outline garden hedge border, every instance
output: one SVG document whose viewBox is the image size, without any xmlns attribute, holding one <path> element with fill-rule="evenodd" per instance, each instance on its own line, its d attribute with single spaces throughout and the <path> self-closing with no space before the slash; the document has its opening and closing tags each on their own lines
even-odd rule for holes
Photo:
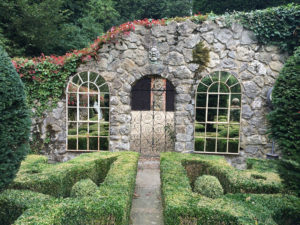
<svg viewBox="0 0 300 225">
<path fill-rule="evenodd" d="M 89 154 L 83 154 L 67 162 L 51 165 L 43 162 L 43 157 L 46 161 L 45 156 L 29 156 L 24 165 L 22 165 L 20 171 L 15 179 L 10 186 L 11 189 L 24 189 L 38 192 L 56 197 L 69 197 L 73 185 L 80 180 L 83 179 L 89 178 L 97 184 L 103 182 L 112 163 L 117 159 L 117 155 L 109 155 L 101 153 L 101 157 L 93 157 Z M 40 163 L 36 164 L 35 160 L 39 160 Z M 27 160 L 32 161 L 31 163 L 26 163 Z"/>
<path fill-rule="evenodd" d="M 83 154 L 68 162 L 57 165 L 46 165 L 42 166 L 37 164 L 43 164 L 42 158 L 28 160 L 32 162 L 40 161 L 33 165 L 25 161 L 18 177 L 13 185 L 14 187 L 35 189 L 37 191 L 49 193 L 52 187 L 54 187 L 53 196 L 62 196 L 67 193 L 66 190 L 71 189 L 75 181 L 82 179 L 82 172 L 91 179 L 100 178 L 105 174 L 103 173 L 95 174 L 95 171 L 100 172 L 106 164 L 108 172 L 103 182 L 93 196 L 80 198 L 56 198 L 46 195 L 26 190 L 7 190 L 0 195 L 0 213 L 0 221 L 10 220 L 4 216 L 7 215 L 12 218 L 18 218 L 13 224 L 17 225 L 40 224 L 69 224 L 111 224 L 118 225 L 129 224 L 129 218 L 133 192 L 134 192 L 137 168 L 138 154 L 129 152 L 112 153 L 104 152 Z M 27 181 L 21 172 L 29 171 L 36 166 L 41 169 L 41 173 L 46 177 L 39 183 L 37 177 L 44 178 L 38 173 L 32 175 Z M 46 200 L 36 204 L 39 198 Z M 72 179 L 66 179 L 67 175 L 71 175 Z M 71 186 L 66 189 L 62 184 Z M 35 183 L 40 186 L 34 188 Z M 59 191 L 60 186 L 64 191 Z M 50 186 L 46 190 L 46 184 Z M 60 179 L 61 184 L 57 184 Z M 76 179 L 74 174 L 78 175 Z M 77 173 L 73 172 L 78 169 Z M 50 171 L 50 167 L 54 172 Z M 12 210 L 15 207 L 16 211 Z"/>
<path fill-rule="evenodd" d="M 223 157 L 172 153 L 161 153 L 161 171 L 162 191 L 164 211 L 164 219 L 165 225 L 202 224 L 272 224 L 276 224 L 288 218 L 289 224 L 295 224 L 300 218 L 300 199 L 294 196 L 279 193 L 275 194 L 266 194 L 240 193 L 248 191 L 260 193 L 261 187 L 270 188 L 270 191 L 276 190 L 280 185 L 274 183 L 274 188 L 270 185 L 263 186 L 266 180 L 257 180 L 253 178 L 244 178 L 252 173 L 257 174 L 264 174 L 258 170 L 250 171 L 238 171 L 233 168 L 229 170 L 229 166 Z M 208 174 L 218 176 L 227 176 L 230 185 L 227 186 L 227 192 L 223 197 L 215 199 L 211 199 L 193 192 L 190 179 L 189 179 L 185 168 L 190 162 L 193 166 L 197 162 L 198 166 L 205 165 L 205 169 L 202 170 L 203 174 Z M 227 193 L 232 189 L 236 194 Z M 222 186 L 226 179 L 220 180 Z M 240 178 L 243 178 L 243 182 L 239 182 Z M 256 186 L 253 185 L 254 181 L 256 181 Z M 249 181 L 250 190 L 247 185 Z"/>
</svg>

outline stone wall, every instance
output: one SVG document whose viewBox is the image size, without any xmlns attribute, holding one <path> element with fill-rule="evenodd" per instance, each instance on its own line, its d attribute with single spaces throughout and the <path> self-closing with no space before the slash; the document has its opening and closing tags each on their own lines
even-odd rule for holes
<svg viewBox="0 0 300 225">
<path fill-rule="evenodd" d="M 110 151 L 130 151 L 130 124 L 131 118 L 130 95 L 132 85 L 143 76 L 152 75 L 158 75 L 169 80 L 176 87 L 175 108 L 175 126 L 176 138 L 174 151 L 182 152 L 191 151 L 195 148 L 193 141 L 195 105 L 195 93 L 199 80 L 204 76 L 215 71 L 227 71 L 236 76 L 240 81 L 242 88 L 241 152 L 239 157 L 228 157 L 228 160 L 235 164 L 243 164 L 245 157 L 264 157 L 266 152 L 270 151 L 271 144 L 266 135 L 267 126 L 266 115 L 269 109 L 266 102 L 266 93 L 273 85 L 280 69 L 281 69 L 287 56 L 280 54 L 275 46 L 262 46 L 258 45 L 253 33 L 245 29 L 240 24 L 233 24 L 229 27 L 225 27 L 223 20 L 213 21 L 207 21 L 201 24 L 196 24 L 188 20 L 180 23 L 172 22 L 165 26 L 155 26 L 150 29 L 137 25 L 135 31 L 120 38 L 116 44 L 105 44 L 99 52 L 100 61 L 90 61 L 78 67 L 78 73 L 86 70 L 97 72 L 108 82 L 111 94 L 110 99 Z M 58 108 L 45 115 L 45 119 L 39 119 L 34 125 L 34 131 L 41 132 L 40 138 L 45 140 L 47 128 L 50 132 L 51 140 L 44 151 L 56 160 L 65 160 L 69 158 L 65 150 L 65 101 L 58 103 Z M 207 68 L 200 74 L 196 74 L 197 64 L 192 63 L 192 50 L 201 40 L 210 50 L 210 62 Z"/>
</svg>

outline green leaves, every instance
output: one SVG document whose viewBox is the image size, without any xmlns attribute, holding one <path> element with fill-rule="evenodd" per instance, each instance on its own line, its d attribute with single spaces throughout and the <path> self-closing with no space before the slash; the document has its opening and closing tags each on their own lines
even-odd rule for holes
<svg viewBox="0 0 300 225">
<path fill-rule="evenodd" d="M 0 191 L 2 191 L 13 179 L 19 168 L 21 162 L 24 158 L 28 151 L 28 142 L 30 130 L 30 122 L 29 112 L 25 100 L 24 86 L 20 79 L 20 78 L 12 64 L 10 58 L 0 45 Z"/>
<path fill-rule="evenodd" d="M 234 18 L 241 22 L 245 27 L 253 31 L 258 39 L 262 44 L 269 45 L 275 45 L 279 46 L 282 50 L 287 51 L 291 54 L 294 50 L 294 48 L 300 44 L 299 32 L 300 20 L 300 5 L 294 4 L 287 4 L 289 5 L 273 8 L 269 8 L 264 10 L 260 10 L 252 11 L 248 13 L 240 12 L 233 14 Z"/>
<path fill-rule="evenodd" d="M 300 169 L 300 96 L 300 47 L 298 47 L 293 56 L 290 57 L 285 64 L 276 81 L 272 95 L 273 99 L 274 109 L 268 116 L 271 127 L 270 128 L 271 134 L 279 146 L 283 154 L 280 169 L 281 175 L 287 187 L 288 187 L 297 192 L 300 197 L 300 185 L 299 181 L 300 177 L 299 173 Z"/>
<path fill-rule="evenodd" d="M 14 187 L 21 190 L 7 190 L 2 194 L 0 194 L 0 223 L 3 224 L 58 224 L 58 225 L 67 224 L 129 224 L 129 219 L 132 196 L 134 191 L 138 157 L 137 153 L 130 152 L 110 153 L 97 152 L 99 153 L 83 154 L 67 162 L 54 165 L 48 165 L 45 157 L 34 155 L 30 155 L 23 163 L 19 174 L 14 184 Z M 92 183 L 93 188 L 88 191 L 93 196 L 81 196 L 83 192 L 87 192 L 85 188 L 90 188 L 90 183 L 83 180 L 76 184 L 77 181 L 88 178 L 92 179 L 99 187 Z M 79 191 L 81 195 L 69 199 L 69 194 L 73 185 L 78 192 L 78 185 L 81 186 Z M 56 196 L 51 198 L 49 195 L 41 194 L 41 192 Z M 23 189 L 30 189 L 38 192 L 29 191 Z M 68 197 L 62 199 L 60 196 Z"/>
</svg>

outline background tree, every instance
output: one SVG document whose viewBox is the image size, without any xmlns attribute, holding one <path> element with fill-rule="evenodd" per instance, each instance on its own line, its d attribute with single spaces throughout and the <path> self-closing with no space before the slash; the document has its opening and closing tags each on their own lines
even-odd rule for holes
<svg viewBox="0 0 300 225">
<path fill-rule="evenodd" d="M 171 18 L 179 16 L 179 17 L 190 16 L 193 10 L 192 6 L 193 8 L 192 0 L 169 0 L 167 3 L 167 10 L 165 16 L 169 18 Z"/>
<path fill-rule="evenodd" d="M 49 55 L 54 54 L 60 55 L 72 49 L 79 49 L 85 47 L 114 23 L 118 17 L 118 13 L 113 7 L 114 3 L 110 0 L 97 0 L 81 1 L 59 0 L 41 0 L 37 1 L 31 0 L 4 0 L 0 2 L 0 41 L 6 41 L 8 54 L 12 56 L 36 56 L 42 53 Z"/>
<path fill-rule="evenodd" d="M 0 191 L 4 189 L 14 178 L 19 168 L 21 162 L 27 153 L 28 149 L 28 141 L 30 129 L 30 121 L 29 112 L 25 103 L 25 99 L 24 86 L 20 79 L 7 54 L 0 45 Z"/>
</svg>

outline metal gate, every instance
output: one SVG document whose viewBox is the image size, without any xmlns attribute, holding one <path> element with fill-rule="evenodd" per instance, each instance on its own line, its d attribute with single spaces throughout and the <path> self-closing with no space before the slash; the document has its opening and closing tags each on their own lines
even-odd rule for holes
<svg viewBox="0 0 300 225">
<path fill-rule="evenodd" d="M 174 101 L 175 93 L 173 85 L 168 80 L 158 77 L 146 77 L 136 83 L 132 90 L 131 101 L 132 110 L 131 135 L 131 150 L 139 152 L 143 155 L 152 156 L 157 156 L 160 152 L 171 151 L 174 149 L 175 132 L 174 131 Z"/>
</svg>

